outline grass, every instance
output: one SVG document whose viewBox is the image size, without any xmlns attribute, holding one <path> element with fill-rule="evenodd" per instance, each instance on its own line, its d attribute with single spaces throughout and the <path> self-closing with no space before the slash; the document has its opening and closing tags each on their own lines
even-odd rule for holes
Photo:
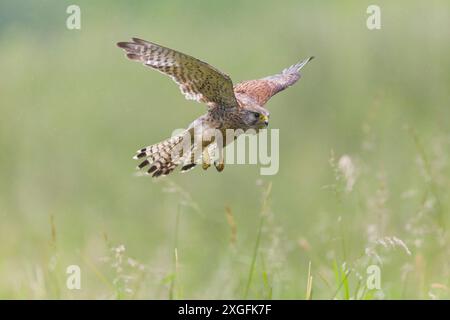
<svg viewBox="0 0 450 320">
<path fill-rule="evenodd" d="M 450 170 L 449 93 L 450 46 L 447 31 L 450 27 L 448 0 L 426 3 L 411 0 L 406 15 L 404 4 L 381 0 L 382 29 L 370 32 L 365 25 L 367 1 L 346 1 L 338 3 L 286 0 L 281 7 L 270 1 L 252 1 L 231 5 L 227 2 L 177 1 L 121 3 L 78 1 L 83 19 L 79 32 L 65 29 L 66 3 L 51 0 L 43 3 L 3 1 L 0 10 L 0 67 L 2 71 L 0 111 L 0 298 L 7 299 L 211 299 L 450 299 L 449 206 Z M 114 43 L 134 37 L 141 37 L 185 52 L 210 63 L 228 74 L 235 82 L 274 74 L 304 57 L 314 55 L 297 84 L 271 99 L 267 105 L 271 113 L 270 128 L 280 129 L 280 170 L 275 176 L 261 176 L 257 165 L 228 165 L 222 173 L 197 169 L 156 181 L 134 175 L 135 162 L 131 158 L 136 149 L 164 139 L 176 128 L 182 128 L 206 111 L 204 106 L 184 99 L 170 79 L 126 60 Z M 68 290 L 66 268 L 75 264 L 81 267 L 81 290 Z M 367 288 L 368 268 L 374 265 L 381 269 L 381 290 Z"/>
<path fill-rule="evenodd" d="M 305 295 L 306 300 L 311 300 L 312 298 L 312 291 L 313 277 L 311 274 L 311 261 L 309 262 L 308 271 L 308 277 L 306 291 L 306 297 Z"/>
<path fill-rule="evenodd" d="M 171 282 L 170 280 L 169 299 L 172 300 L 176 297 L 175 293 L 175 289 L 177 278 L 178 268 L 179 270 L 178 263 L 178 253 L 177 249 L 178 245 L 178 235 L 179 231 L 180 213 L 181 215 L 180 207 L 178 207 L 176 218 L 175 229 L 174 233 L 175 235 L 174 248 L 173 265 L 173 269 L 171 277 L 170 275 Z"/>
<path fill-rule="evenodd" d="M 261 210 L 260 222 L 259 223 L 257 236 L 253 253 L 247 282 L 245 289 L 245 292 L 243 298 L 246 299 L 248 298 L 249 289 L 252 282 L 255 269 L 256 260 L 258 256 L 263 226 L 264 224 L 264 219 L 267 214 L 268 209 L 268 203 L 271 190 L 272 186 L 273 185 L 269 184 L 266 189 L 263 196 L 263 202 Z M 264 272 L 263 275 L 265 280 L 264 282 L 267 286 L 267 273 Z"/>
</svg>

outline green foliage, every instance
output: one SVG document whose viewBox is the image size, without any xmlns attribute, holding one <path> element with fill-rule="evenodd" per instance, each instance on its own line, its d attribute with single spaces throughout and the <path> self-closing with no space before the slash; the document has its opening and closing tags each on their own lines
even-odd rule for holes
<svg viewBox="0 0 450 320">
<path fill-rule="evenodd" d="M 77 1 L 82 13 L 81 31 L 65 29 L 66 8 L 70 3 L 63 1 L 4 1 L 0 5 L 0 151 L 0 298 L 117 298 L 121 299 L 222 298 L 305 299 L 348 299 L 450 298 L 449 206 L 450 171 L 449 92 L 450 83 L 449 2 L 445 1 L 378 1 L 382 11 L 382 30 L 370 31 L 365 26 L 367 1 L 247 1 L 243 2 L 213 1 Z M 204 106 L 184 99 L 170 79 L 125 59 L 115 43 L 137 36 L 186 52 L 213 65 L 230 75 L 235 82 L 271 75 L 309 55 L 317 57 L 305 69 L 301 81 L 272 99 L 267 106 L 271 112 L 271 128 L 280 128 L 280 171 L 274 176 L 259 176 L 259 166 L 228 165 L 222 173 L 198 169 L 156 181 L 132 174 L 136 164 L 131 158 L 137 148 L 158 142 L 206 111 Z M 82 271 L 82 290 L 69 290 L 65 287 L 67 265 L 78 264 Z M 366 288 L 366 267 L 375 264 L 381 268 L 381 291 Z M 230 211 L 232 215 L 233 244 L 230 240 Z M 271 184 L 270 196 L 265 192 Z"/>
</svg>

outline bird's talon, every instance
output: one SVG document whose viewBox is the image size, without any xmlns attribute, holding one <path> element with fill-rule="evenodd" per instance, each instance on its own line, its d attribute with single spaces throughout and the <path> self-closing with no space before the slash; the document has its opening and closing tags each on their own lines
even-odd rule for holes
<svg viewBox="0 0 450 320">
<path fill-rule="evenodd" d="M 222 162 L 214 162 L 214 164 L 218 172 L 222 172 L 224 169 L 224 163 Z"/>
<path fill-rule="evenodd" d="M 211 161 L 209 153 L 207 148 L 206 147 L 203 151 L 203 157 L 202 167 L 205 171 L 206 170 L 211 166 Z"/>
<path fill-rule="evenodd" d="M 206 170 L 212 165 L 210 163 L 204 162 L 202 163 L 202 167 L 205 171 Z"/>
</svg>

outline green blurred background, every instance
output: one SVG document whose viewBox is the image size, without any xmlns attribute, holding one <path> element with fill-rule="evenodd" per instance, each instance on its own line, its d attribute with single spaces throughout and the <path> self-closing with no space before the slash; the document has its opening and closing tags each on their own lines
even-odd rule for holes
<svg viewBox="0 0 450 320">
<path fill-rule="evenodd" d="M 448 230 L 450 137 L 448 127 L 450 116 L 450 4 L 446 1 L 216 1 L 9 1 L 0 4 L 0 298 L 130 298 L 147 299 L 186 298 L 195 299 L 222 298 L 353 299 L 450 298 L 450 259 Z M 280 128 L 280 170 L 275 176 L 261 176 L 257 165 L 228 165 L 223 173 L 198 169 L 157 180 L 135 176 L 133 156 L 135 149 L 160 141 L 205 112 L 205 106 L 185 100 L 174 83 L 160 74 L 127 60 L 114 43 L 136 36 L 167 46 L 205 60 L 231 76 L 235 82 L 271 75 L 309 55 L 317 56 L 306 68 L 299 83 L 270 100 L 271 128 Z M 66 7 L 73 3 L 81 7 L 81 30 L 66 29 Z M 370 31 L 366 26 L 367 6 L 374 3 L 381 7 L 381 29 Z M 66 289 L 66 267 L 75 264 L 81 267 L 81 290 Z M 375 264 L 381 268 L 381 290 L 366 287 L 367 267 Z M 354 165 L 352 189 L 338 162 L 344 157 Z M 307 292 L 308 273 L 312 276 L 312 293 Z"/>
</svg>

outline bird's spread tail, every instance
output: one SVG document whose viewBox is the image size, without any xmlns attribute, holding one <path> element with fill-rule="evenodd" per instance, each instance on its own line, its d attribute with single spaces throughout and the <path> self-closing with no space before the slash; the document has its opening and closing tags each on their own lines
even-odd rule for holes
<svg viewBox="0 0 450 320">
<path fill-rule="evenodd" d="M 185 146 L 185 142 L 191 142 L 187 140 L 187 131 L 183 132 L 156 144 L 138 150 L 134 158 L 140 160 L 145 159 L 136 168 L 145 170 L 149 174 L 155 177 L 166 175 L 173 171 L 178 165 L 186 163 L 186 158 L 190 158 L 191 151 L 192 147 L 188 145 Z M 182 170 L 187 170 L 196 165 L 193 163 L 188 168 L 185 164 Z"/>
</svg>

